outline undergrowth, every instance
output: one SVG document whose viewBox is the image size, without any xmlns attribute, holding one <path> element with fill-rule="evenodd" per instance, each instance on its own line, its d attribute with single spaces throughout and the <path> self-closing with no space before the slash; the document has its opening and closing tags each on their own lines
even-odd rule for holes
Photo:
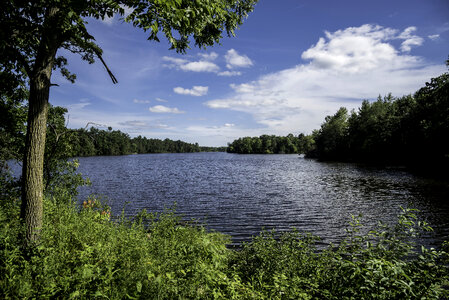
<svg viewBox="0 0 449 300">
<path fill-rule="evenodd" d="M 413 210 L 406 209 L 402 211 L 395 226 L 391 227 L 382 225 L 367 234 L 360 234 L 360 218 L 354 218 L 347 231 L 347 238 L 338 245 L 330 245 L 327 249 L 318 250 L 315 245 L 317 237 L 293 231 L 279 235 L 274 232 L 263 232 L 239 250 L 228 249 L 229 237 L 217 232 L 208 232 L 201 226 L 182 223 L 179 217 L 171 210 L 161 214 L 150 214 L 143 211 L 132 220 L 123 217 L 111 222 L 109 210 L 93 199 L 84 203 L 81 207 L 70 201 L 57 201 L 47 198 L 44 206 L 45 216 L 40 243 L 28 252 L 21 248 L 20 236 L 21 232 L 18 204 L 13 201 L 2 203 L 0 213 L 0 299 L 31 298 L 47 298 L 84 299 L 89 298 L 122 299 L 367 299 L 441 299 L 447 297 L 448 257 L 444 245 L 438 250 L 417 246 L 411 242 L 419 231 L 430 229 L 427 225 L 416 220 Z"/>
</svg>

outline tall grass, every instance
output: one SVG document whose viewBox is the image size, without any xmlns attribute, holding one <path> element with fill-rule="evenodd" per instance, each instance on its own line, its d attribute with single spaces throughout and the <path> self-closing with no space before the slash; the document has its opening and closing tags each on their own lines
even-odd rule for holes
<svg viewBox="0 0 449 300">
<path fill-rule="evenodd" d="M 273 232 L 264 232 L 239 250 L 231 250 L 225 247 L 230 238 L 217 232 L 208 232 L 201 226 L 185 224 L 181 225 L 180 219 L 171 210 L 159 215 L 142 212 L 131 221 L 123 217 L 111 222 L 107 208 L 92 200 L 80 207 L 71 202 L 62 203 L 46 198 L 45 203 L 45 218 L 40 243 L 28 253 L 21 248 L 20 236 L 21 232 L 17 202 L 2 203 L 0 213 L 0 298 L 6 299 L 29 298 L 55 298 L 158 299 L 414 299 L 418 298 L 437 299 L 447 297 L 448 257 L 443 247 L 438 250 L 414 246 L 411 240 L 419 230 L 428 229 L 427 225 L 418 222 L 412 210 L 404 210 L 400 215 L 396 226 L 389 228 L 383 225 L 366 235 L 359 234 L 360 222 L 356 217 L 348 229 L 346 239 L 339 245 L 332 245 L 324 250 L 318 250 L 314 245 L 318 237 L 293 231 L 279 236 Z"/>
</svg>

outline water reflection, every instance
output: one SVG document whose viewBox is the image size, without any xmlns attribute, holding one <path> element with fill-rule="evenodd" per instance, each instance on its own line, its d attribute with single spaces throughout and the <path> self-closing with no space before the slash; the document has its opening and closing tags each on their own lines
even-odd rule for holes
<svg viewBox="0 0 449 300">
<path fill-rule="evenodd" d="M 231 235 L 237 244 L 266 229 L 287 230 L 294 227 L 301 231 L 311 232 L 322 237 L 325 243 L 338 241 L 344 233 L 344 229 L 351 215 L 364 214 L 364 224 L 373 225 L 379 221 L 394 222 L 400 206 L 417 208 L 422 211 L 420 215 L 432 224 L 436 232 L 433 240 L 427 239 L 430 244 L 449 237 L 448 224 L 449 206 L 444 199 L 449 199 L 449 189 L 447 183 L 431 181 L 411 175 L 403 170 L 371 168 L 353 164 L 333 163 L 322 163 L 292 155 L 240 155 L 221 153 L 194 153 L 190 154 L 155 154 L 112 157 L 96 157 L 80 158 L 80 171 L 92 180 L 93 186 L 79 190 L 81 199 L 91 193 L 103 194 L 109 198 L 113 213 L 119 214 L 127 201 L 126 212 L 131 215 L 144 208 L 150 211 L 161 211 L 176 204 L 177 211 L 187 219 L 194 218 L 206 222 L 208 227 Z"/>
</svg>

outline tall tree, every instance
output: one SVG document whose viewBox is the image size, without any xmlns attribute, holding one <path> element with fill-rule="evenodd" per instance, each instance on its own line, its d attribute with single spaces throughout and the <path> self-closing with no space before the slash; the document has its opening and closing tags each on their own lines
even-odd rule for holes
<svg viewBox="0 0 449 300">
<path fill-rule="evenodd" d="M 75 76 L 66 69 L 67 61 L 64 57 L 56 57 L 58 49 L 63 48 L 79 55 L 91 64 L 97 58 L 103 63 L 113 82 L 118 82 L 102 58 L 102 51 L 86 28 L 86 18 L 102 19 L 118 14 L 124 17 L 125 7 L 131 12 L 124 20 L 149 33 L 149 40 L 159 41 L 158 34 L 160 33 L 167 38 L 171 48 L 183 54 L 189 47 L 191 40 L 198 47 L 212 46 L 222 38 L 222 33 L 226 32 L 228 36 L 234 35 L 234 31 L 253 8 L 257 0 L 90 0 L 39 0 L 33 1 L 11 0 L 2 2 L 2 8 L 0 12 L 0 50 L 2 54 L 0 61 L 0 72 L 17 76 L 17 81 L 22 83 L 26 81 L 29 88 L 27 128 L 23 166 L 23 178 L 21 215 L 26 225 L 25 243 L 30 244 L 39 239 L 39 230 L 42 224 L 43 207 L 43 168 L 49 93 L 52 85 L 51 80 L 52 70 L 59 69 L 68 80 L 74 82 Z"/>
</svg>

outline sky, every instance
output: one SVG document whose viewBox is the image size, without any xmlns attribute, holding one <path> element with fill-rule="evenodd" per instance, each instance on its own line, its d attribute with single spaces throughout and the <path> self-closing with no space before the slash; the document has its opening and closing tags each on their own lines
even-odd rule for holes
<svg viewBox="0 0 449 300">
<path fill-rule="evenodd" d="M 68 128 L 84 128 L 89 123 L 101 129 L 109 127 L 127 133 L 132 137 L 140 135 L 149 138 L 181 140 L 206 146 L 225 146 L 237 138 L 247 136 L 301 134 L 309 134 L 323 123 L 325 116 L 332 115 L 341 107 L 357 110 L 363 100 L 373 101 L 389 93 L 396 97 L 412 94 L 432 78 L 447 72 L 446 60 L 449 54 L 449 0 L 380 0 L 376 1 L 356 0 L 260 0 L 253 11 L 231 38 L 225 36 L 218 45 L 205 49 L 192 48 L 183 55 L 169 49 L 168 42 L 162 38 L 160 43 L 147 40 L 148 35 L 115 17 L 102 20 L 88 20 L 87 28 L 104 51 L 103 58 L 118 80 L 118 84 L 113 84 L 101 62 L 90 65 L 77 56 L 61 49 L 58 54 L 68 57 L 70 71 L 78 75 L 74 85 L 55 72 L 51 81 L 59 85 L 51 88 L 50 103 L 67 108 Z"/>
</svg>

